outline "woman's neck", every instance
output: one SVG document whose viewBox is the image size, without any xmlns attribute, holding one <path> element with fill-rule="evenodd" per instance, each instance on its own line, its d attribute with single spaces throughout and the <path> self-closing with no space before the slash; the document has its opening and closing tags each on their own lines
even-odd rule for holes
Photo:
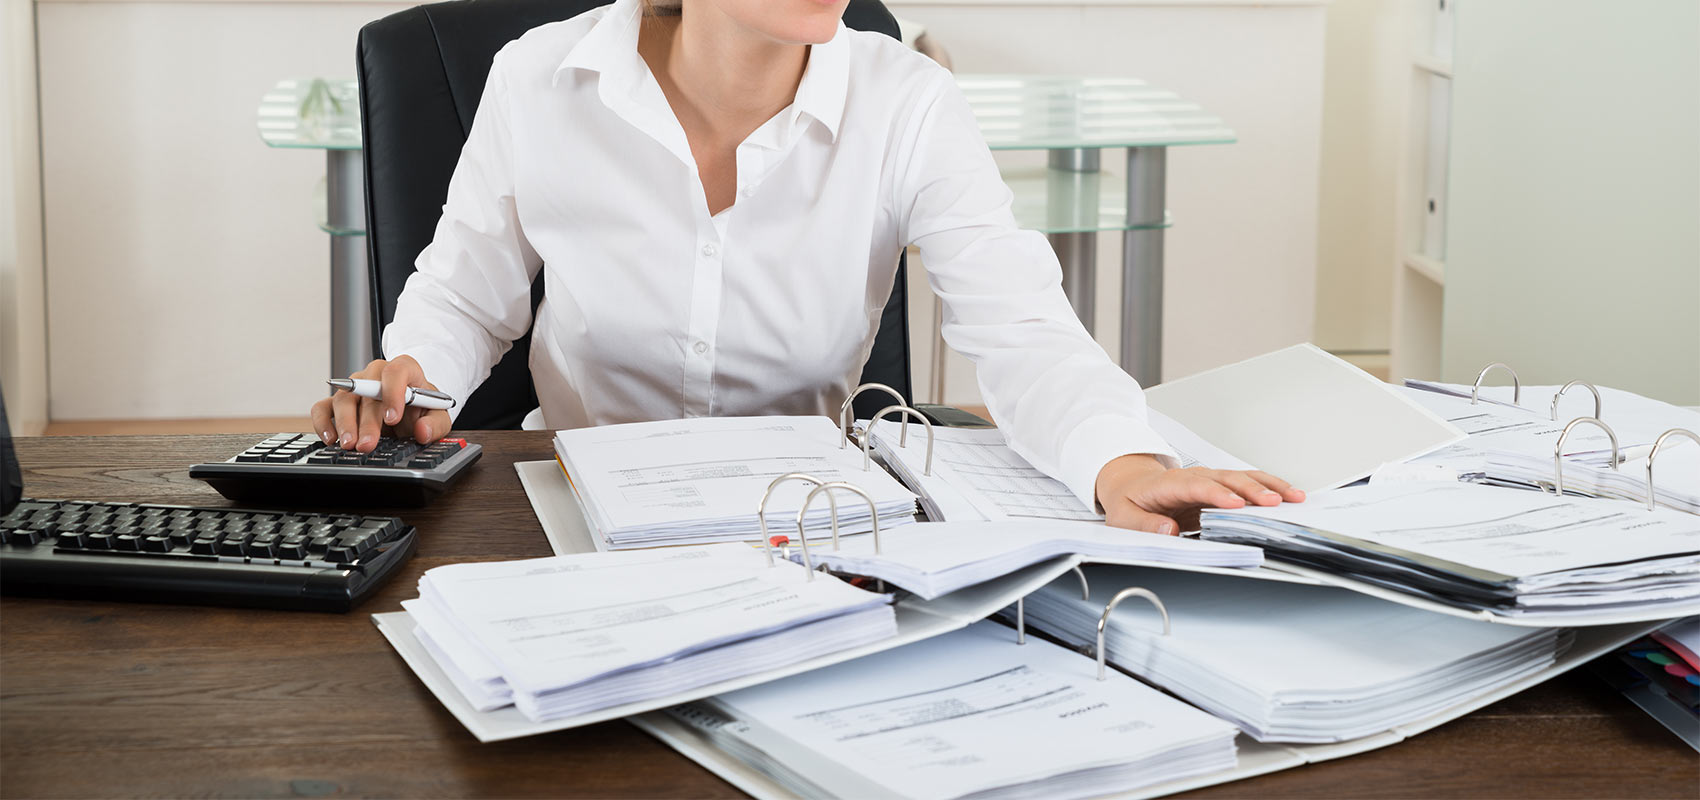
<svg viewBox="0 0 1700 800">
<path fill-rule="evenodd" d="M 809 46 L 775 41 L 747 28 L 720 12 L 712 3 L 695 3 L 681 16 L 643 18 L 638 50 L 660 82 L 679 91 L 669 93 L 671 102 L 685 101 L 689 112 L 716 126 L 744 127 L 752 119 L 757 125 L 792 103 L 806 66 Z"/>
</svg>

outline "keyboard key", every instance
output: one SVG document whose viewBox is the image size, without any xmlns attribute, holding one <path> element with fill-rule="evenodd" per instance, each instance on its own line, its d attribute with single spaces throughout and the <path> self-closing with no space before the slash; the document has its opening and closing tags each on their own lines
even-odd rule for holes
<svg viewBox="0 0 1700 800">
<path fill-rule="evenodd" d="M 16 546 L 33 546 L 41 541 L 43 537 L 39 531 L 26 529 L 5 531 L 4 538 L 5 544 Z"/>
<path fill-rule="evenodd" d="M 109 533 L 91 533 L 85 538 L 84 545 L 85 549 L 98 550 L 107 550 L 112 548 L 112 537 Z"/>
<path fill-rule="evenodd" d="M 273 557 L 273 548 L 271 543 L 262 544 L 257 542 L 252 542 L 246 545 L 246 555 L 256 558 L 269 558 Z"/>
<path fill-rule="evenodd" d="M 141 544 L 142 536 L 132 533 L 113 536 L 113 549 L 118 551 L 135 552 L 142 550 Z"/>
<path fill-rule="evenodd" d="M 277 558 L 288 560 L 305 560 L 308 556 L 308 551 L 303 543 L 290 544 L 284 543 L 279 545 L 275 548 L 274 553 Z"/>
<path fill-rule="evenodd" d="M 201 537 L 193 540 L 190 546 L 190 552 L 195 554 L 206 555 L 217 555 L 220 544 L 217 538 Z"/>
<path fill-rule="evenodd" d="M 324 557 L 326 561 L 340 564 L 352 562 L 356 559 L 357 555 L 355 551 L 349 547 L 332 547 L 326 553 Z"/>
<path fill-rule="evenodd" d="M 284 451 L 281 451 L 264 456 L 263 463 L 291 463 L 296 460 L 299 454 Z"/>
<path fill-rule="evenodd" d="M 55 542 L 56 547 L 67 549 L 79 549 L 83 547 L 84 541 L 86 535 L 80 532 L 72 531 L 74 532 L 62 532 L 57 538 Z"/>
<path fill-rule="evenodd" d="M 217 550 L 217 555 L 228 556 L 240 556 L 245 555 L 245 551 L 246 545 L 240 540 L 227 540 L 219 543 Z"/>
<path fill-rule="evenodd" d="M 159 553 L 168 552 L 173 549 L 173 544 L 171 540 L 168 536 L 148 536 L 142 540 L 142 551 Z"/>
</svg>

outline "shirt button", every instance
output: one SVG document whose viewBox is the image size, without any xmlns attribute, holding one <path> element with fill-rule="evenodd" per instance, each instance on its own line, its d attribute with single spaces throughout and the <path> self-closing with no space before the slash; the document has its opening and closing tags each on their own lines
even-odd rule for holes
<svg viewBox="0 0 1700 800">
<path fill-rule="evenodd" d="M 709 348 L 705 342 L 699 341 L 694 345 L 693 349 L 696 354 L 701 355 L 705 354 Z"/>
<path fill-rule="evenodd" d="M 753 186 L 745 185 L 739 192 L 742 197 L 749 198 L 753 193 Z"/>
<path fill-rule="evenodd" d="M 717 248 L 711 243 L 703 245 L 701 251 L 703 256 L 708 257 L 714 257 L 717 252 Z"/>
</svg>

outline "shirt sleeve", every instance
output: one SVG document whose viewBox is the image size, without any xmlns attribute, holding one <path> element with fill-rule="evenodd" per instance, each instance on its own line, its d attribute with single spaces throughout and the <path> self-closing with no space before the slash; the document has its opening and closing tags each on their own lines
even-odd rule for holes
<svg viewBox="0 0 1700 800">
<path fill-rule="evenodd" d="M 450 416 L 457 416 L 467 399 L 512 345 L 531 325 L 530 288 L 542 261 L 525 237 L 517 211 L 507 86 L 502 53 L 494 59 L 473 124 L 450 182 L 447 197 L 431 243 L 417 256 L 416 269 L 401 291 L 393 321 L 384 329 L 382 343 L 387 359 L 409 354 L 420 364 L 428 381 L 458 400 Z"/>
<path fill-rule="evenodd" d="M 1176 454 L 1147 424 L 1144 396 L 1136 381 L 1112 361 L 1081 324 L 1062 291 L 1060 265 L 1048 242 L 1037 232 L 1018 229 L 1011 211 L 1012 193 L 1003 182 L 967 102 L 948 75 L 941 75 L 904 134 L 908 146 L 899 149 L 896 207 L 904 241 L 918 246 L 933 289 L 943 302 L 942 333 L 947 343 L 975 363 L 984 401 L 1012 448 L 1037 468 L 1064 483 L 1089 508 L 1096 508 L 1095 483 L 1099 470 L 1112 459 L 1129 454 L 1152 454 L 1173 468 Z"/>
</svg>

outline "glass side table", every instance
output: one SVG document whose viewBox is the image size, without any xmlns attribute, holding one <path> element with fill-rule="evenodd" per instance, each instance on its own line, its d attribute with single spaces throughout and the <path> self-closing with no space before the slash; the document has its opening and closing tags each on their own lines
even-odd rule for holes
<svg viewBox="0 0 1700 800">
<path fill-rule="evenodd" d="M 1047 234 L 1061 262 L 1064 291 L 1089 332 L 1095 328 L 1096 232 L 1124 231 L 1120 365 L 1145 387 L 1161 380 L 1161 351 L 1164 230 L 1171 224 L 1166 209 L 1166 153 L 1169 146 L 1232 143 L 1236 136 L 1221 120 L 1175 94 L 1135 79 L 1012 75 L 957 75 L 957 80 L 992 150 L 1048 150 L 1048 169 L 1005 173 L 1005 178 L 1015 196 L 1014 212 L 1018 225 Z M 1107 148 L 1127 148 L 1127 173 L 1123 185 L 1100 172 L 1101 152 Z"/>
<path fill-rule="evenodd" d="M 354 80 L 284 79 L 263 96 L 257 110 L 257 128 L 262 141 L 275 148 L 317 149 L 326 151 L 326 175 L 318 215 L 319 227 L 330 236 L 332 335 L 330 374 L 340 378 L 364 368 L 373 355 L 370 321 L 370 287 L 367 266 L 362 142 L 357 85 Z"/>
</svg>

